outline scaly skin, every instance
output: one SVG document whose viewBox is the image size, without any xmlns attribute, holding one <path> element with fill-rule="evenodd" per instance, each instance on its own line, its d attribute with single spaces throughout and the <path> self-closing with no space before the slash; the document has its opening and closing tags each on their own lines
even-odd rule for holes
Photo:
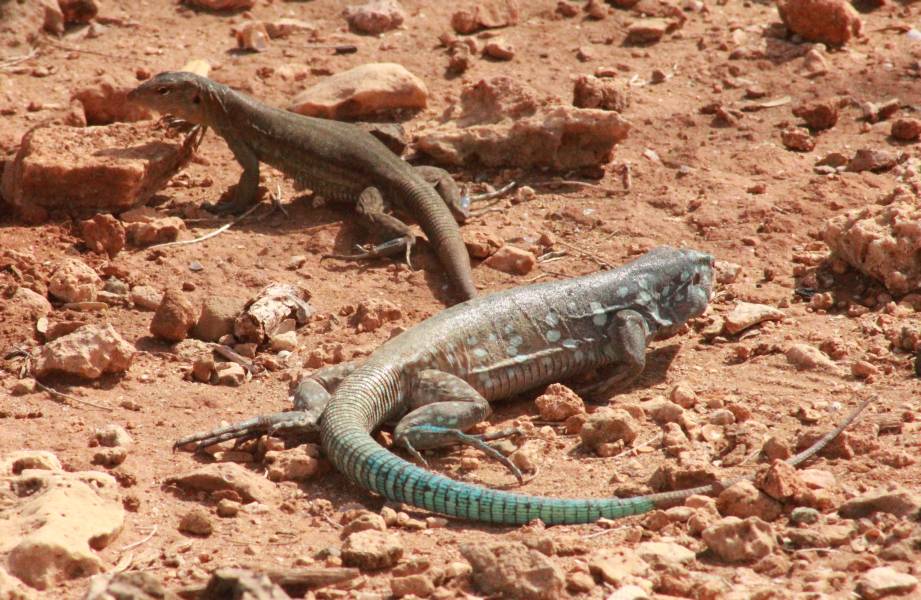
<svg viewBox="0 0 921 600">
<path fill-rule="evenodd" d="M 305 385 L 316 392 L 306 394 L 323 401 L 294 402 L 298 410 L 260 418 L 212 432 L 190 436 L 178 442 L 207 444 L 279 430 L 307 431 L 315 428 L 318 418 L 325 455 L 354 482 L 389 499 L 455 517 L 499 524 L 522 524 L 538 518 L 547 524 L 587 523 L 603 517 L 612 519 L 639 514 L 678 502 L 691 495 L 712 493 L 737 480 L 691 489 L 630 498 L 557 499 L 492 490 L 452 480 L 416 466 L 385 450 L 370 433 L 391 419 L 402 417 L 394 432 L 395 446 L 436 447 L 448 428 L 455 433 L 462 423 L 475 423 L 482 413 L 466 419 L 468 411 L 481 408 L 481 399 L 490 402 L 597 369 L 606 383 L 594 389 L 604 395 L 636 378 L 643 370 L 646 345 L 652 339 L 666 336 L 706 309 L 711 291 L 712 257 L 696 251 L 658 248 L 620 268 L 573 279 L 511 289 L 450 307 L 381 346 L 362 365 L 348 364 L 321 371 Z M 856 411 L 836 430 L 789 462 L 799 464 L 820 450 L 856 417 Z M 321 399 L 333 387 L 331 398 Z"/>
<path fill-rule="evenodd" d="M 388 200 L 417 220 L 446 270 L 449 279 L 465 300 L 476 296 L 469 257 L 450 206 L 429 181 L 372 135 L 359 127 L 348 123 L 308 117 L 268 106 L 212 80 L 185 72 L 166 72 L 156 76 L 129 93 L 129 99 L 154 109 L 213 129 L 225 140 L 244 170 L 237 188 L 237 201 L 231 204 L 233 210 L 242 211 L 255 201 L 260 161 L 269 164 L 295 180 L 296 184 L 333 200 L 359 203 L 359 212 L 369 225 L 412 243 L 409 227 L 385 212 Z"/>
</svg>

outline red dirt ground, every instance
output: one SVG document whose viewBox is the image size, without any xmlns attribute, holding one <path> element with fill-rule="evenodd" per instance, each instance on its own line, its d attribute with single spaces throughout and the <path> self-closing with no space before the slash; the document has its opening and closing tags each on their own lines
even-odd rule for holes
<svg viewBox="0 0 921 600">
<path fill-rule="evenodd" d="M 798 256 L 826 249 L 817 237 L 825 218 L 876 202 L 896 185 L 895 173 L 815 174 L 814 162 L 833 150 L 849 155 L 859 147 L 894 149 L 886 122 L 864 127 L 858 103 L 897 97 L 917 110 L 920 46 L 896 26 L 921 20 L 919 6 L 896 3 L 863 14 L 865 37 L 827 55 L 830 72 L 819 78 L 801 76 L 801 57 L 729 59 L 740 37 L 753 45 L 778 18 L 774 5 L 761 2 L 707 2 L 707 13 L 690 12 L 682 30 L 649 47 L 633 48 L 620 45 L 633 14 L 617 10 L 601 21 L 557 17 L 552 1 L 526 2 L 520 24 L 500 32 L 518 51 L 508 64 L 478 58 L 462 77 L 446 78 L 447 55 L 436 39 L 449 25 L 454 3 L 403 2 L 410 17 L 401 29 L 376 37 L 348 33 L 338 1 L 260 1 L 250 13 L 263 21 L 288 16 L 316 23 L 323 43 L 355 43 L 358 53 L 334 56 L 330 50 L 303 48 L 297 36 L 273 44 L 262 54 L 236 54 L 229 28 L 243 17 L 180 10 L 174 2 L 108 0 L 103 12 L 137 25 L 108 25 L 100 38 L 63 40 L 45 46 L 20 69 L 0 72 L 0 148 L 13 151 L 23 133 L 54 111 L 28 111 L 29 103 L 68 106 L 70 93 L 103 71 L 130 80 L 139 69 L 153 73 L 178 68 L 194 57 L 212 61 L 214 79 L 243 87 L 268 103 L 284 106 L 297 92 L 323 77 L 369 61 L 398 62 L 423 79 L 429 89 L 429 108 L 405 124 L 410 131 L 441 115 L 468 82 L 508 73 L 543 93 L 571 99 L 573 77 L 610 65 L 624 78 L 649 79 L 654 68 L 674 74 L 662 84 L 634 86 L 626 116 L 635 126 L 597 185 L 553 189 L 546 173 L 456 171 L 457 180 L 502 182 L 511 177 L 536 188 L 537 196 L 466 226 L 527 246 L 547 232 L 568 255 L 520 278 L 480 266 L 473 273 L 482 292 L 508 288 L 545 274 L 542 281 L 596 271 L 595 256 L 616 265 L 659 243 L 695 247 L 743 267 L 735 283 L 720 285 L 711 312 L 724 315 L 740 300 L 782 307 L 787 317 L 739 337 L 706 342 L 696 329 L 655 346 L 640 384 L 612 400 L 616 403 L 666 396 L 676 382 L 685 382 L 699 394 L 698 421 L 722 404 L 741 404 L 765 430 L 792 444 L 803 429 L 831 427 L 860 394 L 879 394 L 857 428 L 863 432 L 882 417 L 905 421 L 900 431 L 880 434 L 875 443 L 890 453 L 904 453 L 912 465 L 890 468 L 873 451 L 847 459 L 816 459 L 812 466 L 832 471 L 848 496 L 882 486 L 921 486 L 918 391 L 912 355 L 892 350 L 886 333 L 920 326 L 916 312 L 881 302 L 857 317 L 844 310 L 814 311 L 794 294 Z M 51 450 L 72 470 L 95 469 L 87 441 L 94 428 L 114 421 L 127 427 L 136 441 L 119 472 L 135 483 L 123 491 L 140 501 L 118 540 L 100 553 L 113 566 L 121 556 L 119 549 L 158 529 L 151 539 L 134 550 L 132 568 L 150 570 L 171 589 L 202 582 L 215 566 L 289 567 L 340 541 L 335 526 L 306 512 L 309 500 L 327 499 L 336 507 L 359 504 L 377 512 L 383 503 L 334 472 L 299 485 L 280 485 L 294 508 L 215 520 L 215 534 L 192 539 L 176 530 L 180 518 L 197 500 L 165 489 L 163 480 L 197 465 L 192 455 L 170 451 L 176 436 L 286 407 L 287 382 L 299 369 L 293 367 L 232 389 L 184 380 L 189 363 L 149 335 L 150 312 L 114 307 L 105 312 L 71 315 L 94 322 L 111 323 L 141 350 L 127 375 L 90 384 L 50 381 L 62 391 L 112 410 L 56 402 L 44 393 L 15 397 L 0 391 L 0 454 L 23 448 Z M 417 253 L 415 272 L 387 260 L 361 265 L 320 262 L 320 254 L 362 241 L 362 231 L 347 208 L 311 206 L 277 171 L 265 169 L 266 188 L 281 184 L 291 217 L 265 211 L 209 241 L 156 253 L 128 248 L 111 261 L 129 283 L 145 283 L 163 289 L 185 284 L 194 303 L 210 295 L 251 296 L 270 281 L 289 281 L 307 286 L 319 316 L 299 332 L 300 356 L 321 344 L 342 343 L 347 357 L 366 354 L 389 337 L 390 327 L 358 334 L 339 313 L 367 298 L 386 298 L 402 308 L 404 329 L 439 311 L 450 297 L 438 263 L 423 245 Z M 626 482 L 641 486 L 663 462 L 677 464 L 655 444 L 632 454 L 603 459 L 576 450 L 578 437 L 560 434 L 539 456 L 540 474 L 520 490 L 554 496 L 609 496 Z M 790 597 L 811 592 L 846 597 L 861 569 L 849 565 L 872 552 L 853 543 L 831 550 L 785 550 L 791 570 L 778 580 L 710 557 L 691 566 L 755 597 Z M 182 215 L 185 206 L 214 201 L 239 177 L 239 168 L 221 139 L 210 133 L 181 178 L 192 184 L 167 186 L 154 200 L 168 213 Z M 76 222 L 62 221 L 30 226 L 1 215 L 0 248 L 33 256 L 40 280 L 61 257 L 75 256 L 100 269 L 109 262 L 81 248 Z M 459 559 L 458 545 L 507 539 L 515 529 L 453 522 L 443 529 L 399 532 L 407 557 L 424 557 L 437 566 Z M 789 151 L 780 142 L 780 130 L 799 122 L 790 109 L 804 100 L 844 99 L 841 118 L 809 154 Z M 628 518 L 621 529 L 586 541 L 597 525 L 554 527 L 551 535 L 561 546 L 624 547 L 663 536 Z M 795 370 L 782 353 L 795 342 L 837 344 L 843 351 L 842 376 Z M 462 449 L 432 458 L 432 468 L 463 480 L 518 489 L 500 466 L 486 461 L 472 474 L 459 471 L 459 458 L 478 454 Z M 745 89 L 757 85 L 769 99 L 790 96 L 792 103 L 741 114 L 734 125 L 719 126 L 699 109 L 716 102 L 733 109 L 747 104 Z M 33 321 L 8 302 L 1 310 L 0 348 L 37 345 Z M 537 414 L 530 397 L 500 406 L 491 421 L 496 428 Z M 308 65 L 313 73 L 303 81 L 284 81 L 271 72 L 284 64 Z M 361 590 L 389 592 L 388 571 L 367 573 Z M 850 376 L 850 363 L 866 359 L 880 370 L 869 382 Z M 582 225 L 559 213 L 568 206 L 591 212 L 601 225 Z M 879 285 L 851 275 L 834 290 L 845 300 L 858 281 L 881 293 Z M 59 585 L 49 596 L 81 597 L 86 580 Z M 206 233 L 224 221 L 188 221 L 193 234 Z M 559 555 L 552 559 L 566 571 L 585 557 Z M 303 253 L 308 261 L 294 272 L 284 268 L 290 257 Z M 801 408 L 816 412 L 818 425 L 806 425 L 796 415 Z M 10 390 L 18 373 L 0 372 L 0 389 Z M 629 163 L 633 187 L 624 191 L 620 169 Z M 655 439 L 659 427 L 647 422 L 639 440 Z M 700 540 L 672 530 L 678 540 L 700 550 Z M 28 51 L 21 46 L 3 48 L 0 60 Z M 584 597 L 605 598 L 611 589 L 600 585 Z M 0 284 L 16 284 L 11 272 L 2 272 Z M 580 62 L 577 49 L 589 49 L 592 60 Z M 727 470 L 736 475 L 754 468 L 753 463 Z M 918 158 L 917 145 L 895 148 Z M 138 404 L 138 411 L 121 407 L 125 399 Z M 189 271 L 192 260 L 205 266 L 201 272 Z M 473 591 L 468 584 L 445 597 Z"/>
</svg>

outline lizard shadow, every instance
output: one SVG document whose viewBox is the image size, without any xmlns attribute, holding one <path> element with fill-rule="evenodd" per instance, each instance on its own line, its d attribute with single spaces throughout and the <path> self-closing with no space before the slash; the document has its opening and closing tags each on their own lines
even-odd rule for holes
<svg viewBox="0 0 921 600">
<path fill-rule="evenodd" d="M 411 253 L 411 264 L 407 265 L 403 252 L 392 256 L 385 256 L 354 260 L 324 259 L 323 264 L 325 269 L 334 273 L 357 271 L 361 273 L 380 270 L 389 273 L 392 280 L 404 280 L 417 272 L 421 275 L 437 300 L 448 305 L 456 300 L 452 295 L 452 289 L 442 266 L 426 238 L 418 236 Z M 325 251 L 331 254 L 351 254 L 358 251 L 355 245 L 365 245 L 370 242 L 376 243 L 381 241 L 368 234 L 362 227 L 344 223 L 335 237 L 333 246 Z"/>
</svg>

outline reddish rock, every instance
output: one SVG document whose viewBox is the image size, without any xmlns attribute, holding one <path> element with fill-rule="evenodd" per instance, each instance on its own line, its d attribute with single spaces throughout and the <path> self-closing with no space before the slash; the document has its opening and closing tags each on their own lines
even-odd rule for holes
<svg viewBox="0 0 921 600">
<path fill-rule="evenodd" d="M 69 258 L 63 260 L 55 269 L 48 283 L 48 289 L 50 294 L 60 300 L 69 303 L 95 301 L 98 290 L 102 284 L 102 280 L 93 269 L 78 259 Z"/>
<path fill-rule="evenodd" d="M 585 446 L 598 451 L 602 445 L 620 441 L 626 446 L 631 445 L 639 433 L 639 426 L 635 419 L 626 411 L 622 409 L 612 409 L 606 408 L 595 412 L 590 415 L 580 431 L 580 439 Z"/>
<path fill-rule="evenodd" d="M 880 150 L 867 148 L 857 149 L 853 158 L 848 162 L 847 169 L 853 172 L 871 171 L 880 172 L 893 168 L 898 162 L 898 157 L 893 153 L 886 150 Z"/>
<path fill-rule="evenodd" d="M 676 25 L 668 20 L 660 18 L 645 18 L 632 23 L 628 28 L 626 42 L 630 44 L 649 44 L 657 42 L 668 32 L 674 29 Z"/>
<path fill-rule="evenodd" d="M 168 290 L 163 296 L 161 302 L 154 315 L 150 325 L 150 332 L 157 337 L 170 342 L 179 342 L 186 338 L 197 320 L 198 312 L 193 304 L 182 292 L 175 290 Z"/>
<path fill-rule="evenodd" d="M 359 32 L 371 34 L 379 34 L 399 27 L 404 22 L 406 15 L 401 5 L 395 0 L 373 0 L 365 4 L 349 6 L 344 9 L 343 15 L 351 27 Z"/>
<path fill-rule="evenodd" d="M 921 217 L 921 210 L 914 200 L 894 202 L 886 206 L 872 205 L 852 210 L 827 220 L 824 225 L 823 238 L 835 257 L 867 275 L 883 282 L 890 292 L 901 295 L 921 288 L 921 265 L 916 258 L 921 250 L 921 233 L 917 233 L 917 225 Z"/>
<path fill-rule="evenodd" d="M 861 34 L 862 24 L 859 14 L 847 0 L 777 0 L 777 7 L 780 18 L 789 30 L 799 35 L 807 41 L 824 43 L 829 45 L 838 46 L 846 44 L 851 38 Z"/>
<path fill-rule="evenodd" d="M 298 481 L 308 479 L 319 473 L 322 467 L 320 458 L 321 452 L 318 446 L 311 444 L 304 444 L 288 450 L 267 452 L 265 458 L 267 466 L 267 477 L 272 481 Z"/>
<path fill-rule="evenodd" d="M 812 494 L 805 482 L 801 479 L 799 472 L 792 466 L 782 460 L 775 460 L 766 471 L 758 475 L 756 483 L 759 489 L 775 500 L 782 502 L 791 502 L 799 505 L 808 502 Z"/>
<path fill-rule="evenodd" d="M 893 138 L 902 141 L 917 141 L 921 135 L 921 119 L 909 118 L 902 118 L 893 121 L 891 128 L 891 134 Z"/>
<path fill-rule="evenodd" d="M 855 590 L 857 595 L 863 600 L 874 600 L 892 597 L 907 597 L 918 589 L 918 580 L 915 576 L 901 572 L 890 566 L 879 566 L 868 571 L 859 578 Z"/>
<path fill-rule="evenodd" d="M 608 13 L 608 8 L 604 2 L 600 0 L 589 0 L 584 7 L 584 11 L 589 18 L 596 20 L 600 20 L 606 18 Z"/>
<path fill-rule="evenodd" d="M 53 312 L 53 307 L 46 297 L 27 287 L 17 286 L 10 296 L 3 295 L 4 301 L 9 301 L 11 305 L 28 314 L 33 318 L 43 317 Z"/>
<path fill-rule="evenodd" d="M 70 24 L 85 24 L 90 22 L 98 13 L 99 8 L 96 0 L 56 0 L 61 9 L 65 23 Z"/>
<path fill-rule="evenodd" d="M 905 489 L 875 491 L 847 501 L 838 508 L 838 512 L 841 517 L 849 519 L 859 519 L 868 517 L 876 512 L 892 514 L 900 518 L 907 517 L 916 521 L 921 515 L 921 495 L 917 491 Z"/>
<path fill-rule="evenodd" d="M 426 107 L 428 91 L 423 81 L 400 64 L 393 63 L 367 63 L 328 77 L 296 96 L 288 109 L 300 114 L 331 119 L 354 119 L 382 112 L 402 109 L 418 110 Z"/>
<path fill-rule="evenodd" d="M 556 7 L 556 13 L 565 18 L 569 18 L 577 16 L 579 13 L 579 9 L 577 5 L 565 0 L 558 0 Z"/>
<path fill-rule="evenodd" d="M 70 127 L 38 127 L 25 135 L 15 157 L 4 169 L 0 194 L 28 220 L 37 221 L 45 219 L 49 210 L 58 210 L 73 214 L 96 213 L 100 211 L 120 211 L 141 203 L 163 187 L 172 176 L 190 159 L 197 142 L 197 136 L 178 137 L 154 123 L 117 123 L 109 126 L 80 128 Z"/>
<path fill-rule="evenodd" d="M 216 11 L 235 11 L 252 9 L 255 4 L 255 0 L 184 0 L 184 2 L 196 7 Z"/>
<path fill-rule="evenodd" d="M 186 229 L 185 224 L 179 217 L 167 216 L 162 214 L 150 207 L 139 207 L 122 213 L 121 218 L 126 224 L 125 228 L 128 241 L 133 245 L 140 247 L 174 241 L 178 238 L 180 232 Z"/>
<path fill-rule="evenodd" d="M 497 270 L 515 275 L 524 275 L 528 273 L 533 269 L 537 262 L 535 255 L 532 252 L 509 245 L 505 245 L 485 260 L 483 264 Z"/>
<path fill-rule="evenodd" d="M 125 372 L 130 366 L 135 353 L 135 347 L 129 343 L 111 326 L 86 325 L 67 335 L 58 338 L 43 347 L 35 366 L 36 375 L 40 377 L 54 373 L 63 373 L 87 379 L 96 379 L 104 374 Z"/>
<path fill-rule="evenodd" d="M 404 551 L 404 546 L 399 537 L 392 534 L 374 530 L 366 530 L 351 534 L 346 540 L 342 547 L 341 553 L 343 564 L 369 570 L 374 570 L 388 568 L 394 566 L 402 556 Z"/>
<path fill-rule="evenodd" d="M 808 130 L 800 128 L 785 129 L 781 134 L 781 138 L 784 145 L 788 149 L 800 152 L 808 152 L 814 149 L 815 145 L 815 140 L 810 134 Z"/>
<path fill-rule="evenodd" d="M 717 556 L 728 562 L 750 562 L 765 557 L 773 551 L 777 544 L 773 530 L 769 524 L 756 517 L 750 517 L 744 520 L 736 517 L 726 517 L 702 531 L 702 538 L 709 548 L 714 551 Z"/>
<path fill-rule="evenodd" d="M 257 52 L 261 52 L 269 48 L 270 42 L 270 36 L 264 22 L 253 20 L 247 20 L 234 29 L 238 49 Z"/>
<path fill-rule="evenodd" d="M 781 503 L 759 490 L 750 481 L 743 481 L 732 486 L 721 492 L 717 500 L 717 508 L 721 515 L 743 518 L 757 517 L 767 522 L 775 521 L 782 514 L 783 508 Z"/>
<path fill-rule="evenodd" d="M 590 108 L 622 112 L 629 106 L 629 90 L 626 84 L 610 78 L 599 78 L 589 75 L 581 75 L 574 81 L 573 98 L 573 105 L 580 108 Z"/>
<path fill-rule="evenodd" d="M 507 61 L 513 59 L 515 55 L 514 47 L 508 42 L 502 38 L 499 38 L 488 41 L 484 47 L 484 55 L 499 60 Z"/>
<path fill-rule="evenodd" d="M 466 227 L 461 230 L 467 250 L 471 257 L 483 259 L 493 255 L 503 244 L 501 239 L 491 232 L 479 230 L 470 230 Z"/>
<path fill-rule="evenodd" d="M 822 130 L 831 128 L 837 123 L 838 117 L 838 107 L 836 102 L 832 100 L 821 101 L 809 103 L 798 106 L 792 110 L 794 115 L 804 120 L 810 129 L 815 130 Z"/>
<path fill-rule="evenodd" d="M 71 98 L 82 104 L 86 125 L 106 125 L 117 122 L 129 122 L 140 121 L 152 118 L 152 114 L 150 110 L 138 104 L 127 101 L 127 95 L 134 85 L 117 83 L 110 75 L 104 75 L 99 77 L 74 93 Z"/>
<path fill-rule="evenodd" d="M 445 114 L 441 123 L 416 134 L 416 149 L 444 165 L 483 165 L 493 167 L 521 167 L 530 168 L 547 167 L 560 171 L 605 164 L 612 158 L 615 145 L 627 136 L 630 126 L 617 112 L 573 107 L 553 98 L 540 99 L 535 91 L 511 77 L 499 76 L 466 86 L 461 95 L 460 110 L 452 109 Z"/>
<path fill-rule="evenodd" d="M 80 222 L 81 234 L 87 247 L 95 253 L 108 255 L 110 259 L 119 253 L 125 246 L 126 236 L 125 228 L 119 220 L 108 214 L 98 214 L 92 218 Z"/>
<path fill-rule="evenodd" d="M 571 416 L 585 412 L 584 402 L 575 392 L 560 383 L 553 383 L 548 386 L 542 394 L 534 400 L 542 419 L 555 422 L 565 421 Z"/>
<path fill-rule="evenodd" d="M 465 544 L 460 547 L 460 552 L 473 567 L 472 580 L 475 587 L 485 595 L 536 600 L 550 600 L 562 597 L 565 582 L 563 574 L 553 561 L 539 551 L 529 548 L 521 542 L 500 542 L 491 544 Z"/>
<path fill-rule="evenodd" d="M 452 15 L 451 22 L 452 27 L 457 33 L 466 34 L 473 33 L 482 29 L 499 28 L 517 24 L 520 16 L 519 4 L 517 0 L 482 0 L 474 6 L 457 11 Z"/>
<path fill-rule="evenodd" d="M 360 303 L 355 312 L 350 319 L 350 323 L 355 327 L 358 332 L 373 331 L 378 329 L 386 323 L 396 321 L 402 318 L 402 311 L 393 303 L 385 299 L 370 299 Z"/>
<path fill-rule="evenodd" d="M 200 314 L 192 333 L 198 339 L 210 342 L 217 342 L 221 337 L 233 333 L 235 319 L 240 315 L 246 304 L 245 300 L 223 296 L 208 296 L 203 302 Z"/>
<path fill-rule="evenodd" d="M 194 507 L 182 516 L 178 528 L 180 532 L 198 536 L 207 537 L 213 532 L 213 526 L 209 512 L 201 507 Z"/>
</svg>

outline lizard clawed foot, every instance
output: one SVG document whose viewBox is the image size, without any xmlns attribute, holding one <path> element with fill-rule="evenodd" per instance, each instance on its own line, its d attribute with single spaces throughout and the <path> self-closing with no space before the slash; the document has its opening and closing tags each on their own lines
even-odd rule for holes
<svg viewBox="0 0 921 600">
<path fill-rule="evenodd" d="M 410 236 L 406 236 L 387 241 L 380 244 L 370 246 L 366 248 L 361 246 L 356 246 L 358 253 L 349 255 L 341 254 L 325 254 L 320 259 L 350 260 L 365 260 L 375 258 L 392 256 L 401 251 L 405 251 L 405 259 L 411 271 L 413 268 L 411 261 L 411 251 L 415 243 L 415 239 Z"/>
<path fill-rule="evenodd" d="M 468 219 L 478 217 L 491 212 L 498 212 L 503 209 L 483 209 L 476 211 L 471 211 L 472 204 L 476 202 L 481 202 L 498 199 L 513 189 L 518 184 L 514 181 L 497 190 L 480 194 L 467 194 L 460 196 L 454 210 L 459 212 L 458 220 L 462 223 Z"/>
<path fill-rule="evenodd" d="M 263 435 L 272 435 L 281 430 L 299 430 L 305 433 L 315 432 L 319 429 L 315 416 L 303 411 L 286 411 L 257 417 L 206 432 L 201 432 L 181 438 L 174 443 L 173 448 L 176 449 L 192 443 L 196 443 L 195 452 L 200 452 L 206 447 L 229 440 L 237 440 L 237 446 L 245 441 L 257 438 Z"/>
<path fill-rule="evenodd" d="M 252 207 L 252 203 L 246 200 L 242 200 L 238 197 L 231 201 L 214 203 L 208 203 L 201 205 L 205 210 L 216 215 L 237 215 Z"/>
<path fill-rule="evenodd" d="M 524 483 L 524 476 L 518 467 L 512 463 L 510 459 L 485 441 L 507 437 L 521 432 L 515 428 L 508 429 L 490 434 L 470 435 L 458 429 L 449 428 L 433 425 L 417 425 L 407 429 L 401 438 L 396 441 L 407 449 L 416 459 L 425 464 L 425 460 L 413 446 L 409 438 L 415 433 L 419 433 L 429 440 L 437 438 L 446 442 L 454 442 L 475 447 L 502 464 L 517 478 L 519 484 Z"/>
<path fill-rule="evenodd" d="M 498 198 L 509 192 L 516 187 L 517 182 L 513 181 L 508 184 L 492 192 L 488 192 L 480 194 L 470 195 L 465 195 L 461 197 L 461 203 L 467 207 L 469 207 L 471 203 L 486 201 Z"/>
<path fill-rule="evenodd" d="M 166 115 L 161 119 L 161 123 L 168 129 L 185 133 L 191 131 L 195 126 L 194 124 L 188 121 L 172 115 Z"/>
</svg>

